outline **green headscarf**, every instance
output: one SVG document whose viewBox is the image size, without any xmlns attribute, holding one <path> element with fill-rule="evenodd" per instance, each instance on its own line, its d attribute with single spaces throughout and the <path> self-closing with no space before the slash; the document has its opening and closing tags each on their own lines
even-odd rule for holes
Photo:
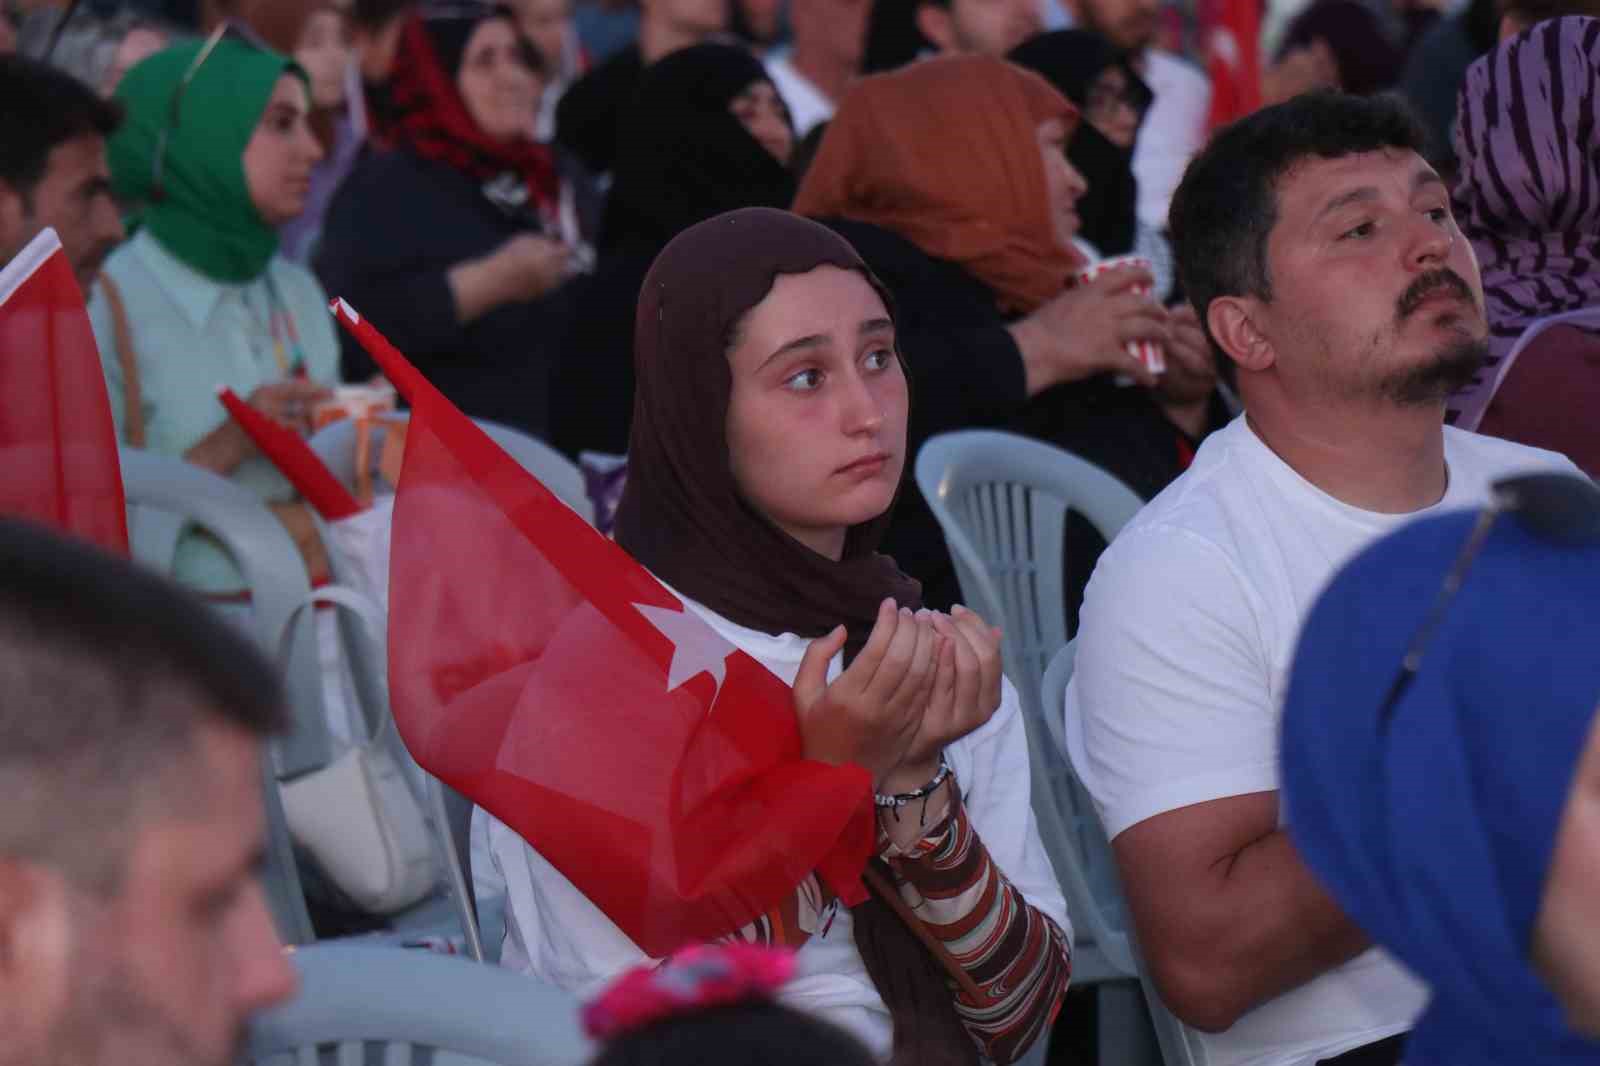
<svg viewBox="0 0 1600 1066">
<path fill-rule="evenodd" d="M 169 252 L 199 272 L 220 282 L 243 283 L 260 276 L 278 245 L 277 231 L 262 219 L 249 194 L 242 157 L 280 77 L 287 72 L 306 80 L 305 74 L 289 57 L 225 36 L 201 64 L 182 95 L 178 123 L 169 130 L 162 165 L 163 197 L 152 200 L 153 167 L 162 131 L 170 126 L 173 98 L 204 42 L 193 41 L 169 47 L 136 65 L 121 80 L 114 95 L 126 106 L 126 119 L 108 144 L 108 160 L 116 193 L 136 208 L 134 221 L 146 228 Z"/>
</svg>

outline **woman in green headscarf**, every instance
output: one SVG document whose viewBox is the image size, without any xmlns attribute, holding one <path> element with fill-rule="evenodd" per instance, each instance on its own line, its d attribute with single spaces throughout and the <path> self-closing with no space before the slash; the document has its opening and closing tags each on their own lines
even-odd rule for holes
<svg viewBox="0 0 1600 1066">
<path fill-rule="evenodd" d="M 216 400 L 216 387 L 226 384 L 267 416 L 307 431 L 312 407 L 336 379 L 338 348 L 322 288 L 309 272 L 277 256 L 277 227 L 300 213 L 320 147 L 308 125 L 307 77 L 291 60 L 230 34 L 167 48 L 130 69 L 115 92 L 128 114 L 108 149 L 113 188 L 130 212 L 136 235 L 109 257 L 90 307 L 119 433 L 124 442 L 183 458 L 234 479 L 264 497 L 295 538 L 315 577 L 327 567 L 309 515 L 277 471 L 258 453 Z M 205 589 L 226 590 L 242 585 L 232 561 L 208 538 L 190 537 L 179 547 L 178 574 Z"/>
</svg>

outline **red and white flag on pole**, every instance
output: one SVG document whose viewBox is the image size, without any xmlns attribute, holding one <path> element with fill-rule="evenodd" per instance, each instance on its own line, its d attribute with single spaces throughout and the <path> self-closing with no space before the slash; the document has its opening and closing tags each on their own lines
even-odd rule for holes
<svg viewBox="0 0 1600 1066">
<path fill-rule="evenodd" d="M 1212 90 L 1208 129 L 1213 130 L 1252 113 L 1262 106 L 1260 53 L 1261 0 L 1201 0 L 1198 13 L 1201 30 L 1201 45 Z"/>
<path fill-rule="evenodd" d="M 116 435 L 98 351 L 80 288 L 54 231 L 46 228 L 0 271 L 0 513 L 24 517 L 78 536 L 119 554 L 128 554 L 127 518 Z"/>
<path fill-rule="evenodd" d="M 860 878 L 875 832 L 867 770 L 804 760 L 789 686 L 715 632 L 644 568 L 557 499 L 440 394 L 349 305 L 335 300 L 334 311 L 413 407 L 393 521 L 390 579 L 390 689 L 397 724 L 416 761 L 516 830 L 650 956 L 662 957 L 686 944 L 721 937 L 781 904 L 815 870 L 847 905 L 865 897 Z"/>
</svg>

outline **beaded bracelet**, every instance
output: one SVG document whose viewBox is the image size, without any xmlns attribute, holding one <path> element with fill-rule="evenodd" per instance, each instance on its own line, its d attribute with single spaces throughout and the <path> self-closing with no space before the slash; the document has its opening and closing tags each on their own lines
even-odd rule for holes
<svg viewBox="0 0 1600 1066">
<path fill-rule="evenodd" d="M 923 817 L 925 823 L 926 799 L 944 783 L 951 773 L 951 768 L 941 751 L 939 766 L 933 778 L 926 784 L 912 791 L 893 795 L 873 794 L 876 808 L 893 810 L 897 821 L 899 816 L 899 809 L 919 799 L 924 800 Z"/>
</svg>

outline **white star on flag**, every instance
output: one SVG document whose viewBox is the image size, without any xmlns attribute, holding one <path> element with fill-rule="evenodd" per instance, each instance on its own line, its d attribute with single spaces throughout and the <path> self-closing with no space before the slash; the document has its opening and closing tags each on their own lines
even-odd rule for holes
<svg viewBox="0 0 1600 1066">
<path fill-rule="evenodd" d="M 723 638 L 701 619 L 684 611 L 635 603 L 633 607 L 673 644 L 674 650 L 668 673 L 667 689 L 670 693 L 702 672 L 710 673 L 716 685 L 712 701 L 713 705 L 726 675 L 726 658 L 738 651 L 737 647 Z"/>
</svg>

